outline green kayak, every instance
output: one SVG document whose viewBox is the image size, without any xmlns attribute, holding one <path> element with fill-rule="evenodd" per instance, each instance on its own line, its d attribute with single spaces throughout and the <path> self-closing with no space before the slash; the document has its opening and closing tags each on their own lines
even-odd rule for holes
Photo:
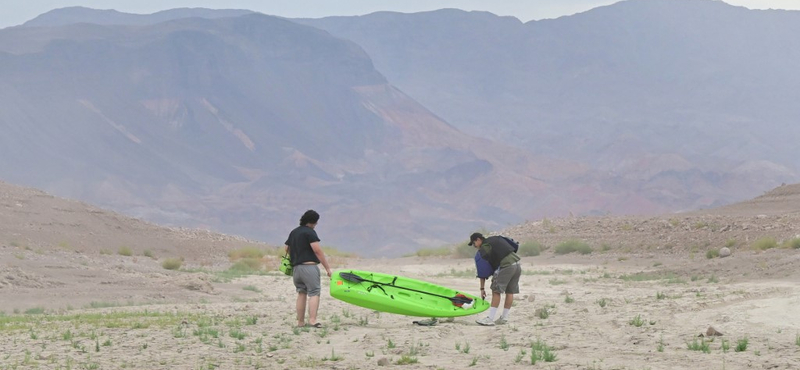
<svg viewBox="0 0 800 370">
<path fill-rule="evenodd" d="M 473 315 L 487 310 L 490 306 L 488 302 L 472 295 L 427 282 L 394 275 L 373 272 L 354 270 L 336 271 L 332 276 L 330 287 L 331 296 L 340 300 L 359 306 L 379 311 L 410 316 L 427 317 L 449 317 Z"/>
</svg>

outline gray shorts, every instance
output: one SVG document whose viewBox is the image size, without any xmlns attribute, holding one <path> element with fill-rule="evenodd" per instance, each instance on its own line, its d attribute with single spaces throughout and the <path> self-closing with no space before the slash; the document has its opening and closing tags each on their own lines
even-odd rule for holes
<svg viewBox="0 0 800 370">
<path fill-rule="evenodd" d="M 517 263 L 511 265 L 500 269 L 494 273 L 490 288 L 494 293 L 519 294 L 519 281 L 521 274 L 521 267 L 518 261 Z"/>
<path fill-rule="evenodd" d="M 319 296 L 321 288 L 321 278 L 320 271 L 317 265 L 309 265 L 301 264 L 293 267 L 293 280 L 297 293 L 304 293 L 310 296 Z"/>
</svg>

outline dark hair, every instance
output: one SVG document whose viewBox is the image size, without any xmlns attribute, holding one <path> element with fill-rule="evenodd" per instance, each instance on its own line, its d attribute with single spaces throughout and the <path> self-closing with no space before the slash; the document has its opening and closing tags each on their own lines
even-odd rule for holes
<svg viewBox="0 0 800 370">
<path fill-rule="evenodd" d="M 300 224 L 301 226 L 309 224 L 316 224 L 321 216 L 315 211 L 313 210 L 308 210 L 301 216 L 300 220 Z"/>
<path fill-rule="evenodd" d="M 469 246 L 473 246 L 475 241 L 479 239 L 482 241 L 486 240 L 485 239 L 484 236 L 480 233 L 476 232 L 476 233 L 471 234 L 470 238 L 470 242 L 468 244 Z"/>
</svg>

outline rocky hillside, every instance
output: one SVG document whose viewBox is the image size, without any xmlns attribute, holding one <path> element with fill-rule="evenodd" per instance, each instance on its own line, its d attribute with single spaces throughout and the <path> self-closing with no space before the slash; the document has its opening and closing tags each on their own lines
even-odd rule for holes
<svg viewBox="0 0 800 370">
<path fill-rule="evenodd" d="M 194 263 L 226 259 L 228 251 L 249 246 L 269 248 L 266 244 L 236 236 L 220 234 L 199 229 L 167 228 L 96 207 L 85 203 L 56 197 L 36 189 L 26 188 L 0 182 L 0 243 L 3 247 L 40 254 L 49 254 L 58 251 L 94 255 L 101 254 L 118 254 L 120 248 L 128 248 L 133 255 L 142 256 L 146 250 L 156 257 L 183 258 Z"/>
<path fill-rule="evenodd" d="M 768 249 L 781 246 L 795 248 L 800 247 L 800 242 L 797 246 L 786 244 L 800 238 L 800 184 L 781 186 L 751 200 L 713 209 L 684 213 L 667 214 L 654 217 L 572 217 L 545 219 L 510 227 L 500 232 L 525 242 L 538 242 L 552 253 L 558 245 L 571 240 L 576 240 L 586 244 L 596 253 L 614 253 L 644 255 L 697 255 L 705 258 L 706 253 L 726 247 L 735 252 Z"/>
</svg>

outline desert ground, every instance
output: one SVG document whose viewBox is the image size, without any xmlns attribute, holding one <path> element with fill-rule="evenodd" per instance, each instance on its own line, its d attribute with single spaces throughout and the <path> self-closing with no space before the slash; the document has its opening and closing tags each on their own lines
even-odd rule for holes
<svg viewBox="0 0 800 370">
<path fill-rule="evenodd" d="M 75 202 L 49 197 L 39 192 L 4 185 L 0 191 L 0 369 L 292 369 L 301 368 L 366 369 L 387 367 L 414 369 L 510 368 L 587 369 L 800 369 L 800 247 L 800 207 L 786 206 L 800 194 L 796 187 L 776 190 L 754 200 L 723 209 L 659 217 L 546 218 L 500 231 L 524 242 L 534 239 L 542 248 L 540 255 L 524 257 L 521 285 L 508 324 L 487 328 L 474 323 L 480 316 L 461 317 L 432 326 L 413 325 L 414 318 L 371 311 L 332 299 L 324 277 L 320 318 L 323 328 L 295 328 L 295 294 L 290 278 L 277 272 L 279 249 L 265 244 L 201 231 L 161 228 Z M 399 274 L 478 294 L 472 259 L 443 255 L 367 259 L 330 252 L 336 270 L 349 268 Z M 583 241 L 589 250 L 564 254 L 558 246 L 567 239 Z M 718 257 L 721 247 L 731 249 L 731 256 Z"/>
</svg>

